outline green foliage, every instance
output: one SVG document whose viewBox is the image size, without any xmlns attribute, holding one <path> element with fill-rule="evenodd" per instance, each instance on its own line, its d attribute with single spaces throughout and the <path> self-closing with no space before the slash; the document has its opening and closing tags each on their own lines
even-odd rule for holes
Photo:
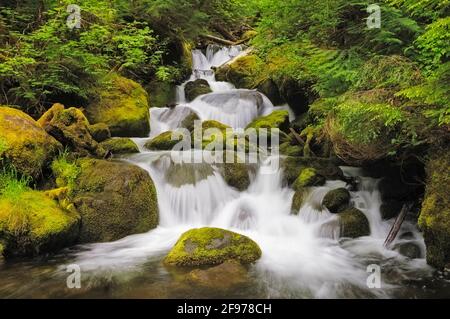
<svg viewBox="0 0 450 319">
<path fill-rule="evenodd" d="M 7 198 L 11 200 L 18 199 L 23 192 L 29 190 L 29 185 L 31 181 L 31 178 L 24 176 L 20 176 L 15 168 L 11 166 L 4 166 L 0 172 L 0 196 L 3 198 Z"/>
<path fill-rule="evenodd" d="M 69 159 L 69 154 L 66 150 L 65 152 L 63 152 L 52 162 L 51 167 L 53 174 L 56 178 L 56 183 L 58 187 L 63 187 L 67 186 L 70 190 L 75 186 L 75 182 L 81 172 L 80 167 L 73 161 Z"/>
</svg>

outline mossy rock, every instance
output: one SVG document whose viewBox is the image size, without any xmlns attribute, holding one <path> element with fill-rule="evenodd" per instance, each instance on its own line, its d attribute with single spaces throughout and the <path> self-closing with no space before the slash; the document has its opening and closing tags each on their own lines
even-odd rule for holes
<svg viewBox="0 0 450 319">
<path fill-rule="evenodd" d="M 82 224 L 80 236 L 81 243 L 114 241 L 129 235 L 146 232 L 156 227 L 158 223 L 158 207 L 156 190 L 153 181 L 147 172 L 141 168 L 134 165 L 122 162 L 115 162 L 91 159 L 79 159 L 80 172 L 71 191 L 71 198 L 82 218 Z"/>
<path fill-rule="evenodd" d="M 166 81 L 161 81 L 155 80 L 151 82 L 145 87 L 149 93 L 149 98 L 151 107 L 166 107 L 172 105 L 176 102 L 176 86 L 173 84 Z"/>
<path fill-rule="evenodd" d="M 216 69 L 216 77 L 217 81 L 222 81 L 229 82 L 233 84 L 238 88 L 253 89 L 259 81 L 257 76 L 258 70 L 262 62 L 260 58 L 252 54 L 240 57 Z"/>
<path fill-rule="evenodd" d="M 395 246 L 394 250 L 398 251 L 400 254 L 411 259 L 416 259 L 421 258 L 421 250 L 419 246 L 414 243 L 410 242 L 405 242 L 407 243 L 402 243 Z"/>
<path fill-rule="evenodd" d="M 150 150 L 172 150 L 179 142 L 183 140 L 182 136 L 178 134 L 174 134 L 174 132 L 172 131 L 167 131 L 157 136 L 150 140 L 145 143 L 145 147 Z"/>
<path fill-rule="evenodd" d="M 259 92 L 263 93 L 266 97 L 268 97 L 273 104 L 274 105 L 280 105 L 284 103 L 284 101 L 280 94 L 280 93 L 279 89 L 277 85 L 272 79 L 268 78 L 258 84 L 257 88 Z"/>
<path fill-rule="evenodd" d="M 227 130 L 232 128 L 215 120 L 210 120 L 206 121 L 202 121 L 201 130 L 194 130 L 191 135 L 192 146 L 198 148 L 198 141 L 201 141 L 202 149 L 206 148 L 209 145 L 215 141 L 221 141 L 223 147 L 227 146 L 226 145 L 227 135 Z"/>
<path fill-rule="evenodd" d="M 319 175 L 323 176 L 328 180 L 344 180 L 345 178 L 343 173 L 341 169 L 337 166 L 333 160 L 321 158 L 297 157 L 290 156 L 282 159 L 281 163 L 281 167 L 283 168 L 284 177 L 289 185 L 291 185 L 296 181 L 300 174 L 303 169 L 310 168 L 314 168 Z"/>
<path fill-rule="evenodd" d="M 148 136 L 150 130 L 149 97 L 146 91 L 141 85 L 134 81 L 115 74 L 109 77 L 110 84 L 98 90 L 98 99 L 87 107 L 86 114 L 91 124 L 104 123 L 109 126 L 112 136 L 119 137 L 144 137 Z"/>
<path fill-rule="evenodd" d="M 240 163 L 236 160 L 232 163 L 223 163 L 223 177 L 226 183 L 230 186 L 235 188 L 240 191 L 245 191 L 249 187 L 250 183 L 250 179 L 248 169 L 246 163 Z"/>
<path fill-rule="evenodd" d="M 184 128 L 190 131 L 191 132 L 194 130 L 195 126 L 195 122 L 200 120 L 199 116 L 194 112 L 193 111 L 184 118 L 180 125 L 181 128 Z"/>
<path fill-rule="evenodd" d="M 166 171 L 165 175 L 167 183 L 175 187 L 181 187 L 185 185 L 194 185 L 201 181 L 206 179 L 214 174 L 214 169 L 210 164 L 200 163 L 184 163 L 182 164 L 172 164 Z"/>
<path fill-rule="evenodd" d="M 5 256 L 9 257 L 20 256 L 33 256 L 44 253 L 57 251 L 57 250 L 74 244 L 79 234 L 80 228 L 80 216 L 73 208 L 69 209 L 64 209 L 56 202 L 41 192 L 31 190 L 27 190 L 13 197 L 0 195 L 0 240 L 5 244 L 4 251 Z"/>
<path fill-rule="evenodd" d="M 56 139 L 73 152 L 78 154 L 80 156 L 90 156 L 88 155 L 103 157 L 105 152 L 94 139 L 91 135 L 89 122 L 81 110 L 73 107 L 66 109 L 61 104 L 55 104 L 52 108 L 45 113 L 39 121 L 45 130 Z"/>
<path fill-rule="evenodd" d="M 444 268 L 450 264 L 450 191 L 449 187 L 450 183 L 450 152 L 448 148 L 444 150 L 431 150 L 430 154 L 433 154 L 426 166 L 427 177 L 426 190 L 418 222 L 419 227 L 423 231 L 427 252 L 426 257 L 427 263 L 437 268 Z"/>
<path fill-rule="evenodd" d="M 100 143 L 110 138 L 111 134 L 108 126 L 104 123 L 96 123 L 98 124 L 90 125 L 88 128 L 90 133 L 94 140 Z"/>
<path fill-rule="evenodd" d="M 208 81 L 207 81 L 203 79 L 196 79 L 198 80 L 188 82 L 185 87 L 185 92 L 186 98 L 188 101 L 192 101 L 198 97 L 199 96 L 206 94 L 213 92 L 212 91 L 209 85 Z"/>
<path fill-rule="evenodd" d="M 299 211 L 303 205 L 307 192 L 307 190 L 305 189 L 302 189 L 295 191 L 292 201 L 291 210 L 291 214 L 296 215 L 298 215 Z"/>
<path fill-rule="evenodd" d="M 306 168 L 302 169 L 299 175 L 295 181 L 292 186 L 294 190 L 299 191 L 300 191 L 305 187 L 320 186 L 325 185 L 326 181 L 325 177 L 319 174 L 316 169 L 312 168 Z"/>
<path fill-rule="evenodd" d="M 52 159 L 62 148 L 61 144 L 51 136 L 35 121 L 31 117 L 19 110 L 7 107 L 0 106 L 0 158 L 4 163 L 8 163 L 14 166 L 19 173 L 36 178 L 40 177 L 43 170 Z"/>
<path fill-rule="evenodd" d="M 222 229 L 205 227 L 207 228 L 193 229 L 188 231 L 183 234 L 166 257 L 164 261 L 167 265 L 184 266 L 192 266 L 215 265 L 221 264 L 229 260 L 236 260 L 243 264 L 253 263 L 261 257 L 262 252 L 258 245 L 252 240 L 246 236 Z"/>
<path fill-rule="evenodd" d="M 298 146 L 298 142 L 296 143 L 292 141 L 288 140 L 280 144 L 279 151 L 281 155 L 289 156 L 298 157 L 303 155 L 303 149 L 299 144 Z"/>
<path fill-rule="evenodd" d="M 139 153 L 139 149 L 135 142 L 129 138 L 111 138 L 99 144 L 104 149 L 108 151 L 110 151 L 114 154 L 126 154 Z"/>
<path fill-rule="evenodd" d="M 268 129 L 268 133 L 270 134 L 270 129 L 278 129 L 285 132 L 289 131 L 289 112 L 285 110 L 278 110 L 273 112 L 269 115 L 257 118 L 246 127 L 246 129 L 252 128 L 257 130 L 262 129 Z"/>
<path fill-rule="evenodd" d="M 340 230 L 340 236 L 347 238 L 356 238 L 364 236 L 370 236 L 370 227 L 369 222 L 364 213 L 356 208 L 349 208 L 339 214 Z"/>
<path fill-rule="evenodd" d="M 350 203 L 350 199 L 351 197 L 349 191 L 345 188 L 339 188 L 329 191 L 325 196 L 322 202 L 322 206 L 326 207 L 331 213 L 336 214 L 341 212 L 348 208 L 348 207 Z"/>
</svg>

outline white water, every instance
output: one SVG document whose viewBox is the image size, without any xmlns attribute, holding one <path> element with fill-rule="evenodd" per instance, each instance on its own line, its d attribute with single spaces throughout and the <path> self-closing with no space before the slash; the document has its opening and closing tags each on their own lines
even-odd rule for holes
<svg viewBox="0 0 450 319">
<path fill-rule="evenodd" d="M 321 209 L 321 202 L 327 192 L 338 187 L 345 187 L 345 183 L 340 181 L 329 181 L 325 186 L 313 188 L 298 215 L 291 215 L 291 203 L 294 192 L 283 184 L 283 170 L 272 174 L 261 174 L 262 163 L 248 190 L 240 193 L 226 184 L 216 166 L 210 174 L 205 174 L 194 168 L 195 183 L 174 186 L 168 182 L 167 173 L 174 165 L 166 152 L 142 152 L 126 159 L 147 170 L 154 180 L 157 189 L 160 214 L 160 224 L 158 228 L 145 234 L 134 235 L 112 243 L 87 245 L 86 250 L 77 255 L 77 262 L 84 271 L 115 270 L 119 271 L 139 266 L 153 256 L 161 256 L 168 252 L 183 232 L 194 227 L 213 226 L 232 230 L 247 235 L 259 244 L 264 254 L 255 266 L 262 283 L 268 287 L 269 297 L 308 297 L 325 298 L 361 296 L 388 297 L 392 287 L 384 282 L 383 289 L 369 289 L 366 284 L 367 277 L 366 266 L 375 260 L 380 263 L 385 260 L 393 260 L 405 269 L 427 269 L 424 259 L 410 260 L 393 251 L 382 247 L 393 221 L 381 221 L 380 208 L 381 202 L 377 180 L 361 176 L 361 186 L 359 190 L 351 193 L 352 202 L 368 217 L 372 235 L 352 240 L 339 238 L 339 224 L 337 216 Z M 274 109 L 263 95 L 252 91 L 231 89 L 227 91 L 202 96 L 190 104 L 178 106 L 175 110 L 164 109 L 152 110 L 152 135 L 178 126 L 187 109 L 196 111 L 202 119 L 216 119 L 234 127 L 243 127 L 256 117 Z M 208 66 L 223 64 L 241 49 L 209 48 L 206 56 L 197 51 L 193 52 L 194 66 L 204 72 Z M 402 231 L 412 231 L 416 242 L 424 249 L 421 236 L 412 224 L 405 222 Z M 362 175 L 357 169 L 344 168 L 345 174 L 351 176 Z M 213 75 L 207 79 L 213 82 Z"/>
</svg>

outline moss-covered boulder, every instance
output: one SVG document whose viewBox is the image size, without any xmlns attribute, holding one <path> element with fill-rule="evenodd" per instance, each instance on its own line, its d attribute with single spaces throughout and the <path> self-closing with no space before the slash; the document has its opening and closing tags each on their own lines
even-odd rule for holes
<svg viewBox="0 0 450 319">
<path fill-rule="evenodd" d="M 438 268 L 444 268 L 450 264 L 450 164 L 450 152 L 448 148 L 445 150 L 440 150 L 435 152 L 429 161 L 426 166 L 427 177 L 426 190 L 418 222 L 419 226 L 423 231 L 427 252 L 426 257 L 429 264 Z"/>
<path fill-rule="evenodd" d="M 307 195 L 307 190 L 303 188 L 304 189 L 302 189 L 295 191 L 292 201 L 291 210 L 291 214 L 296 215 L 300 212 L 299 211 L 303 205 L 305 198 Z"/>
<path fill-rule="evenodd" d="M 333 160 L 321 158 L 297 157 L 291 156 L 282 159 L 281 166 L 283 169 L 284 176 L 288 184 L 288 185 L 292 185 L 297 179 L 303 170 L 309 168 L 314 168 L 318 174 L 324 177 L 328 180 L 344 180 L 345 177 L 342 171 L 336 163 Z"/>
<path fill-rule="evenodd" d="M 285 110 L 277 110 L 266 116 L 260 117 L 256 119 L 248 125 L 246 129 L 252 128 L 257 130 L 262 129 L 267 129 L 269 134 L 271 129 L 278 129 L 285 132 L 289 131 L 289 112 Z"/>
<path fill-rule="evenodd" d="M 253 54 L 249 54 L 235 59 L 216 69 L 216 79 L 219 81 L 231 82 L 233 84 L 238 88 L 242 88 L 251 89 L 255 88 L 259 81 L 257 75 L 258 70 L 262 62 L 260 58 Z"/>
<path fill-rule="evenodd" d="M 42 171 L 51 160 L 62 148 L 61 144 L 51 136 L 35 121 L 31 117 L 19 110 L 7 107 L 0 106 L 0 163 L 8 163 L 12 165 L 21 173 L 36 178 L 40 176 Z"/>
<path fill-rule="evenodd" d="M 370 227 L 369 222 L 366 216 L 361 211 L 356 208 L 349 208 L 339 214 L 340 230 L 340 236 L 347 238 L 355 238 L 365 236 L 370 236 Z"/>
<path fill-rule="evenodd" d="M 114 154 L 124 154 L 139 153 L 139 149 L 135 142 L 132 140 L 128 138 L 111 138 L 99 144 L 101 147 L 107 151 L 109 151 L 113 153 Z"/>
<path fill-rule="evenodd" d="M 17 189 L 13 192 L 4 191 L 0 196 L 0 241 L 4 243 L 4 255 L 8 257 L 19 256 L 34 256 L 42 253 L 53 252 L 57 250 L 74 244 L 79 234 L 80 228 L 80 215 L 73 209 L 64 209 L 54 200 L 44 194 L 44 193 L 28 189 L 20 191 L 19 193 Z"/>
<path fill-rule="evenodd" d="M 204 163 L 191 163 L 175 164 L 173 163 L 166 171 L 165 176 L 167 183 L 175 187 L 181 187 L 185 185 L 194 185 L 201 181 L 206 179 L 210 176 L 214 175 L 214 168 L 210 164 Z"/>
<path fill-rule="evenodd" d="M 237 159 L 232 163 L 223 163 L 223 176 L 226 183 L 230 186 L 235 188 L 240 191 L 244 191 L 250 186 L 250 181 L 249 172 L 246 164 L 237 162 Z"/>
<path fill-rule="evenodd" d="M 329 191 L 325 196 L 322 202 L 322 206 L 326 207 L 331 213 L 336 214 L 341 212 L 348 208 L 348 207 L 350 203 L 350 199 L 351 197 L 349 191 L 345 188 L 339 188 Z"/>
<path fill-rule="evenodd" d="M 254 241 L 247 237 L 233 232 L 217 228 L 207 228 L 193 229 L 188 231 L 183 234 L 166 257 L 164 261 L 167 265 L 184 266 L 192 266 L 215 265 L 221 264 L 229 260 L 237 260 L 243 264 L 253 263 L 260 258 L 262 253 L 260 248 Z"/>
<path fill-rule="evenodd" d="M 167 131 L 157 136 L 150 140 L 145 143 L 145 147 L 150 150 L 172 150 L 174 146 L 178 144 L 179 142 L 183 140 L 183 136 L 180 134 L 176 134 L 175 135 L 173 131 Z"/>
<path fill-rule="evenodd" d="M 188 101 L 192 101 L 196 98 L 201 95 L 207 94 L 212 92 L 212 91 L 209 85 L 208 81 L 207 81 L 203 79 L 196 79 L 198 80 L 188 82 L 185 87 L 185 92 L 186 98 Z"/>
<path fill-rule="evenodd" d="M 191 132 L 194 130 L 196 121 L 200 121 L 200 120 L 199 116 L 194 112 L 192 111 L 181 121 L 180 126 L 180 128 L 185 128 Z"/>
<path fill-rule="evenodd" d="M 207 121 L 203 121 L 201 126 L 201 130 L 195 128 L 191 135 L 192 146 L 198 148 L 200 144 L 203 149 L 214 142 L 220 142 L 224 149 L 226 147 L 227 133 L 227 129 L 230 129 L 230 127 L 217 121 L 213 120 L 209 120 Z"/>
<path fill-rule="evenodd" d="M 147 85 L 146 88 L 149 93 L 149 98 L 151 107 L 166 107 L 172 105 L 176 102 L 176 87 L 174 84 L 164 81 L 154 80 Z"/>
<path fill-rule="evenodd" d="M 84 243 L 93 242 L 105 242 L 117 240 L 129 235 L 146 232 L 158 225 L 158 207 L 156 190 L 151 178 L 146 171 L 136 166 L 127 163 L 90 159 L 80 159 L 78 163 L 80 170 L 71 190 L 71 198 L 82 218 L 82 224 L 80 236 L 80 242 Z"/>
<path fill-rule="evenodd" d="M 87 107 L 86 114 L 89 120 L 92 124 L 101 123 L 107 124 L 110 129 L 112 136 L 123 137 L 144 137 L 148 136 L 150 130 L 149 113 L 149 98 L 147 93 L 143 87 L 135 81 L 113 74 L 110 78 L 110 84 L 98 91 L 98 99 Z"/>
<path fill-rule="evenodd" d="M 96 123 L 98 124 L 90 125 L 88 128 L 90 133 L 94 140 L 100 143 L 110 138 L 111 134 L 108 126 L 104 123 Z"/>
<path fill-rule="evenodd" d="M 325 185 L 326 181 L 325 177 L 319 174 L 316 169 L 312 168 L 306 168 L 302 169 L 299 175 L 295 181 L 292 186 L 294 190 L 299 191 L 303 189 L 305 187 L 320 186 Z"/>
<path fill-rule="evenodd" d="M 89 122 L 80 109 L 73 107 L 66 109 L 61 104 L 55 104 L 52 108 L 45 113 L 39 121 L 43 128 L 51 135 L 69 149 L 80 156 L 87 156 L 91 155 L 100 157 L 104 156 L 105 152 L 93 138 L 90 132 L 90 126 Z"/>
</svg>

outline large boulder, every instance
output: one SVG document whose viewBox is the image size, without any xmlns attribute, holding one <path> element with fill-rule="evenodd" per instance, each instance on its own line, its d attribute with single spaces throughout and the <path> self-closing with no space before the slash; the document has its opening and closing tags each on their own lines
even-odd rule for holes
<svg viewBox="0 0 450 319">
<path fill-rule="evenodd" d="M 102 157 L 104 156 L 104 151 L 94 139 L 91 135 L 89 122 L 80 109 L 72 107 L 67 109 L 66 110 L 62 104 L 55 104 L 39 119 L 38 123 L 51 135 L 71 151 L 78 154 L 80 156 L 88 156 L 90 155 Z"/>
<path fill-rule="evenodd" d="M 144 137 L 148 136 L 150 130 L 149 113 L 149 98 L 147 93 L 141 85 L 136 82 L 118 75 L 114 75 L 110 77 L 111 85 L 98 91 L 98 99 L 87 107 L 86 114 L 91 124 L 104 123 L 109 126 L 112 136 L 125 137 Z"/>
<path fill-rule="evenodd" d="M 30 176 L 37 179 L 46 165 L 62 148 L 61 144 L 59 143 L 34 121 L 31 117 L 19 110 L 7 107 L 0 106 L 0 165 L 5 164 L 11 164 L 22 174 Z"/>
<path fill-rule="evenodd" d="M 145 147 L 150 150 L 172 150 L 174 147 L 176 145 L 183 140 L 183 136 L 180 134 L 176 134 L 175 135 L 173 131 L 169 131 L 162 133 L 159 135 L 150 140 L 145 143 Z"/>
<path fill-rule="evenodd" d="M 450 183 L 450 152 L 448 148 L 445 150 L 436 151 L 426 166 L 427 177 L 426 190 L 418 222 L 419 226 L 423 231 L 427 252 L 426 256 L 428 264 L 438 268 L 448 267 L 450 263 L 450 191 L 449 187 Z"/>
<path fill-rule="evenodd" d="M 112 138 L 108 139 L 100 144 L 101 147 L 107 151 L 109 151 L 114 154 L 126 154 L 139 153 L 139 149 L 135 142 L 132 140 L 128 138 L 121 138 L 117 137 L 119 138 Z"/>
<path fill-rule="evenodd" d="M 3 188 L 0 192 L 0 241 L 4 246 L 4 255 L 8 257 L 19 256 L 33 256 L 44 253 L 53 252 L 57 250 L 71 245 L 75 243 L 79 234 L 80 226 L 80 216 L 71 206 L 66 209 L 60 206 L 58 202 L 48 197 L 44 193 L 25 188 L 20 190 L 16 186 L 3 185 Z M 16 187 L 16 188 L 8 190 L 8 187 Z"/>
<path fill-rule="evenodd" d="M 340 213 L 339 212 L 340 232 L 340 236 L 347 238 L 355 238 L 365 236 L 370 236 L 370 227 L 369 222 L 366 216 L 361 211 L 356 208 L 350 208 Z"/>
<path fill-rule="evenodd" d="M 196 79 L 198 80 L 188 82 L 185 87 L 185 92 L 186 98 L 188 101 L 192 101 L 196 98 L 201 95 L 207 94 L 212 92 L 212 91 L 209 85 L 208 81 L 207 81 L 203 79 Z"/>
<path fill-rule="evenodd" d="M 164 261 L 167 265 L 184 266 L 192 266 L 215 265 L 221 264 L 229 260 L 237 260 L 243 264 L 253 263 L 260 258 L 262 253 L 259 247 L 254 241 L 247 237 L 233 232 L 217 228 L 207 228 L 193 229 L 188 231 L 183 234 L 166 257 Z"/>
<path fill-rule="evenodd" d="M 350 192 L 345 188 L 339 188 L 329 191 L 324 197 L 322 202 L 322 206 L 326 207 L 330 212 L 335 214 L 343 211 L 348 208 L 348 207 L 350 203 Z"/>
<path fill-rule="evenodd" d="M 105 242 L 117 240 L 129 235 L 146 232 L 156 227 L 158 223 L 158 208 L 156 191 L 152 179 L 146 171 L 136 166 L 121 162 L 112 162 L 103 160 L 87 159 L 80 159 L 78 163 L 80 170 L 71 190 L 71 200 L 75 205 L 82 218 L 82 224 L 80 236 L 80 242 L 84 243 L 93 242 Z"/>
<path fill-rule="evenodd" d="M 216 69 L 216 79 L 219 81 L 223 81 L 230 82 L 238 88 L 252 89 L 256 87 L 258 81 L 256 77 L 259 66 L 261 64 L 261 60 L 255 55 L 251 54 L 249 55 L 242 56 L 227 63 Z"/>
</svg>

